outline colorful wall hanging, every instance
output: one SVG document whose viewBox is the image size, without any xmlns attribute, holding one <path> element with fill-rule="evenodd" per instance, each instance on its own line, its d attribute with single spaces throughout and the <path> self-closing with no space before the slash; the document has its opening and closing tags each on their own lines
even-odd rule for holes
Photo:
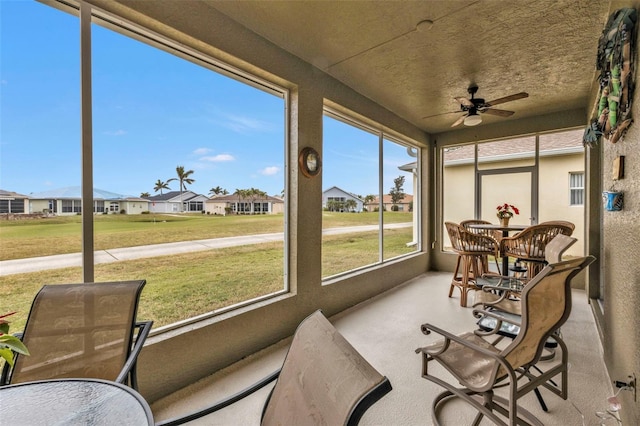
<svg viewBox="0 0 640 426">
<path fill-rule="evenodd" d="M 631 113 L 631 106 L 633 95 L 635 68 L 635 47 L 637 20 L 637 11 L 632 8 L 624 8 L 616 11 L 610 16 L 599 40 L 597 56 L 597 69 L 600 73 L 598 79 L 600 87 L 599 94 L 594 108 L 595 112 L 583 136 L 583 143 L 588 146 L 594 146 L 602 136 L 613 143 L 621 139 L 632 122 Z"/>
</svg>

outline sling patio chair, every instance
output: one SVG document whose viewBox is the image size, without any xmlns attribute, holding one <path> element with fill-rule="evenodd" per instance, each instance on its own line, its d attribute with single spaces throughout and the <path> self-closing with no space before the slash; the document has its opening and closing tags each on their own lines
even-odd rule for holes
<svg viewBox="0 0 640 426">
<path fill-rule="evenodd" d="M 185 416 L 156 422 L 156 426 L 171 426 L 186 423 L 210 414 L 241 400 L 276 380 L 275 384 L 265 402 L 260 421 L 260 425 L 357 425 L 364 412 L 392 389 L 390 382 L 369 364 L 333 326 L 320 311 L 316 311 L 305 319 L 297 328 L 281 368 L 250 387 L 201 410 Z"/>
<path fill-rule="evenodd" d="M 145 280 L 76 284 L 44 285 L 34 298 L 23 332 L 18 335 L 29 350 L 30 356 L 16 354 L 13 369 L 6 362 L 2 372 L 1 384 L 13 384 L 30 381 L 65 378 L 89 378 L 109 380 L 128 385 L 137 390 L 136 361 L 152 325 L 152 321 L 135 322 L 140 294 L 145 284 Z"/>
<path fill-rule="evenodd" d="M 428 323 L 420 326 L 424 334 L 437 333 L 445 339 L 415 351 L 423 356 L 422 377 L 447 389 L 434 399 L 431 407 L 434 424 L 442 424 L 438 417 L 444 404 L 451 399 L 457 398 L 465 402 L 478 411 L 473 424 L 478 425 L 484 416 L 498 425 L 534 424 L 542 426 L 541 422 L 531 413 L 518 406 L 518 399 L 541 386 L 566 400 L 568 396 L 568 349 L 562 338 L 555 331 L 568 319 L 571 309 L 571 279 L 596 259 L 592 255 L 548 265 L 524 287 L 521 300 L 521 320 L 518 333 L 510 344 L 505 347 L 496 343 L 501 340 L 491 337 L 501 329 L 502 321 L 500 315 L 490 311 L 473 311 L 477 315 L 494 316 L 497 320 L 495 330 L 486 332 L 481 330 L 455 335 Z M 548 339 L 555 339 L 563 355 L 544 371 L 535 367 L 540 359 L 544 346 Z M 438 362 L 447 372 L 436 368 L 433 372 L 428 369 L 430 361 Z M 559 375 L 561 380 L 559 386 L 552 379 Z M 503 387 L 506 397 L 495 392 Z M 450 382 L 451 375 L 462 387 Z"/>
<path fill-rule="evenodd" d="M 479 277 L 488 272 L 488 257 L 493 256 L 495 261 L 497 270 L 500 271 L 497 259 L 499 255 L 498 249 L 499 245 L 497 241 L 491 236 L 470 232 L 460 225 L 452 222 L 446 222 L 445 224 L 453 249 L 458 256 L 449 291 L 449 297 L 452 297 L 454 287 L 458 287 L 461 293 L 460 306 L 467 307 L 467 297 L 469 290 L 479 290 L 475 280 Z"/>
</svg>

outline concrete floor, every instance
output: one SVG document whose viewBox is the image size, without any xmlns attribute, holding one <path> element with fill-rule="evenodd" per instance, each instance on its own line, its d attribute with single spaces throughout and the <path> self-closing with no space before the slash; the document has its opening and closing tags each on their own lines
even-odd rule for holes
<svg viewBox="0 0 640 426">
<path fill-rule="evenodd" d="M 476 320 L 471 313 L 471 309 L 459 307 L 459 292 L 455 290 L 453 298 L 447 298 L 451 273 L 427 273 L 377 297 L 329 319 L 336 327 L 367 360 L 391 381 L 393 390 L 367 411 L 361 421 L 360 425 L 433 425 L 431 417 L 431 401 L 443 389 L 421 377 L 421 358 L 413 350 L 436 340 L 437 336 L 426 336 L 420 332 L 420 324 L 427 322 L 456 333 L 474 329 Z M 608 408 L 607 398 L 614 394 L 604 366 L 601 346 L 586 295 L 583 290 L 573 290 L 573 308 L 570 318 L 562 328 L 562 335 L 569 348 L 569 399 L 565 401 L 543 389 L 542 393 L 549 408 L 549 413 L 543 412 L 532 393 L 521 400 L 523 406 L 532 412 L 546 425 L 601 425 L 601 419 L 595 414 Z M 152 407 L 156 420 L 166 419 L 196 410 L 224 396 L 228 396 L 278 368 L 281 364 L 289 342 L 283 341 L 200 381 L 155 403 Z M 251 397 L 221 411 L 191 423 L 195 425 L 244 425 L 259 424 L 262 407 L 270 389 L 270 385 Z M 443 412 L 444 424 L 451 425 L 471 424 L 474 414 L 464 403 L 452 402 Z M 470 294 L 470 307 L 474 297 Z M 482 424 L 491 424 L 485 419 Z"/>
</svg>

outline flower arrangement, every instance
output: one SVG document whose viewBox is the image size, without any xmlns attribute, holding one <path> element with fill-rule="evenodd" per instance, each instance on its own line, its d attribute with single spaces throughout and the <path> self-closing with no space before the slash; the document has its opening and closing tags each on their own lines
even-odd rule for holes
<svg viewBox="0 0 640 426">
<path fill-rule="evenodd" d="M 506 203 L 501 205 L 497 206 L 497 217 L 500 219 L 511 218 L 514 214 L 518 215 L 519 213 L 519 209 L 513 205 L 511 205 Z"/>
<path fill-rule="evenodd" d="M 16 313 L 11 311 L 11 313 L 0 316 L 0 358 L 4 359 L 10 366 L 13 366 L 14 356 L 14 352 L 16 352 L 25 355 L 30 355 L 27 349 L 20 339 L 14 336 L 9 334 L 9 323 L 5 318 Z"/>
</svg>

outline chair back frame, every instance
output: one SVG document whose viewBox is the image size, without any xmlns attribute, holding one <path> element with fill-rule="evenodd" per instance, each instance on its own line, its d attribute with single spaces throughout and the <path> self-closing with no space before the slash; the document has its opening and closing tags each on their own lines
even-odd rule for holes
<svg viewBox="0 0 640 426">
<path fill-rule="evenodd" d="M 264 405 L 260 420 L 261 425 L 329 424 L 356 426 L 367 409 L 392 390 L 389 380 L 367 362 L 318 310 L 313 313 L 300 323 L 295 332 L 281 368 L 248 387 L 207 407 L 183 416 L 156 422 L 156 426 L 177 426 L 203 417 L 244 399 L 276 380 L 275 386 L 271 390 Z"/>
<path fill-rule="evenodd" d="M 77 377 L 101 379 L 125 383 L 129 380 L 132 387 L 137 388 L 135 369 L 136 359 L 151 328 L 152 321 L 135 322 L 141 292 L 146 283 L 145 279 L 132 281 L 74 284 L 45 285 L 35 296 L 21 338 L 30 351 L 30 356 L 17 355 L 11 371 L 3 371 L 4 383 L 18 383 L 28 381 Z"/>
</svg>

